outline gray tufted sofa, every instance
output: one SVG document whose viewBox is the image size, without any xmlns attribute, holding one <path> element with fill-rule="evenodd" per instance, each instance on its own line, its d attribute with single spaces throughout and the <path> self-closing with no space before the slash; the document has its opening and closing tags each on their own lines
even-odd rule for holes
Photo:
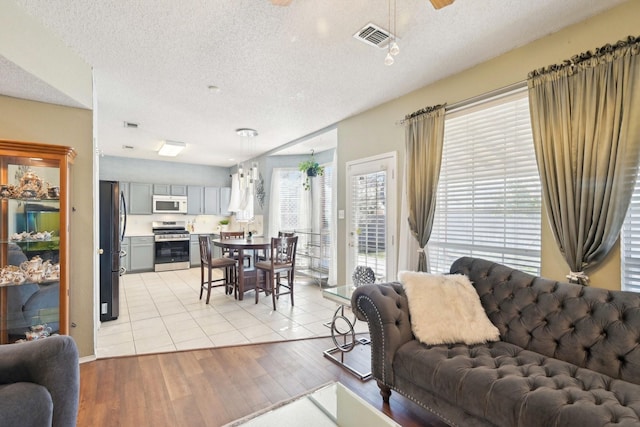
<svg viewBox="0 0 640 427">
<path fill-rule="evenodd" d="M 451 273 L 467 275 L 473 283 L 489 318 L 499 329 L 501 338 L 498 342 L 469 346 L 460 344 L 431 346 L 422 344 L 412 336 L 406 297 L 400 283 L 365 285 L 354 290 L 352 305 L 358 318 L 368 322 L 372 343 L 372 372 L 379 385 L 383 398 L 387 403 L 392 389 L 406 396 L 454 426 L 640 426 L 640 295 L 558 282 L 534 276 L 490 261 L 465 257 L 457 260 L 451 267 Z"/>
<path fill-rule="evenodd" d="M 70 336 L 54 336 L 30 342 L 0 345 L 0 426 L 41 427 L 74 427 L 76 423 L 79 401 L 79 362 L 78 351 L 74 341 Z"/>
</svg>

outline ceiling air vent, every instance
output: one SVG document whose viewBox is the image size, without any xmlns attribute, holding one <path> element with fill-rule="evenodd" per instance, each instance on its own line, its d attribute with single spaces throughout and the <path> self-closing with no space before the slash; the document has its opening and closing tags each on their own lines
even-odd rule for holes
<svg viewBox="0 0 640 427">
<path fill-rule="evenodd" d="M 393 36 L 390 32 L 372 23 L 369 23 L 360 30 L 353 35 L 353 37 L 365 43 L 373 46 L 382 48 L 387 46 L 388 42 Z"/>
<path fill-rule="evenodd" d="M 124 127 L 127 128 L 138 128 L 139 125 L 136 123 L 132 122 L 124 121 Z"/>
</svg>

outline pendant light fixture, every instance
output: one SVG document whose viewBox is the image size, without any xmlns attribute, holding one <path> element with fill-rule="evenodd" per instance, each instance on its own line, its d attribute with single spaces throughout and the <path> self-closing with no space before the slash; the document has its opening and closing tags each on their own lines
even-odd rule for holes
<svg viewBox="0 0 640 427">
<path fill-rule="evenodd" d="M 387 45 L 387 54 L 384 60 L 384 64 L 388 66 L 392 65 L 394 63 L 394 59 L 391 53 L 391 41 L 390 39 Z M 388 25 L 390 36 L 391 38 L 391 0 L 388 0 Z"/>
<path fill-rule="evenodd" d="M 394 56 L 398 55 L 400 50 L 398 45 L 397 42 L 397 21 L 396 17 L 397 13 L 397 0 L 393 0 L 394 4 L 393 11 L 394 16 L 393 19 L 393 41 L 389 50 L 389 53 Z"/>
<path fill-rule="evenodd" d="M 258 166 L 257 162 L 252 162 L 250 168 L 245 172 L 243 163 L 238 164 L 238 178 L 239 176 L 241 190 L 246 190 L 253 186 L 258 177 Z M 236 129 L 236 133 L 243 138 L 245 138 L 247 143 L 247 149 L 249 149 L 249 140 L 257 136 L 258 132 L 254 129 L 246 128 L 240 128 Z"/>
<path fill-rule="evenodd" d="M 399 47 L 397 43 L 396 36 L 397 29 L 396 26 L 396 11 L 397 7 L 396 0 L 393 0 L 393 27 L 391 26 L 392 6 L 392 0 L 388 0 L 389 11 L 388 16 L 389 39 L 389 43 L 387 45 L 387 54 L 384 60 L 384 64 L 388 66 L 392 65 L 395 62 L 393 57 L 399 53 Z"/>
<path fill-rule="evenodd" d="M 237 164 L 237 173 L 232 176 L 232 188 L 231 201 L 229 209 L 230 212 L 235 212 L 237 222 L 248 222 L 252 221 L 254 216 L 253 209 L 254 188 L 259 176 L 258 167 L 257 162 L 251 162 L 251 165 L 247 171 L 242 163 Z M 249 152 L 250 157 L 254 151 L 250 149 L 250 140 L 259 134 L 256 130 L 248 128 L 240 128 L 235 130 L 236 134 L 246 140 L 243 149 L 246 148 Z"/>
</svg>

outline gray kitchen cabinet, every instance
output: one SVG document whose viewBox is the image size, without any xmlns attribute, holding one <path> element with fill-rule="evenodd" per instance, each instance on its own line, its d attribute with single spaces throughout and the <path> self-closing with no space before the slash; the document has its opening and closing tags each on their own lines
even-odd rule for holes
<svg viewBox="0 0 640 427">
<path fill-rule="evenodd" d="M 185 185 L 178 185 L 172 184 L 170 187 L 170 191 L 171 195 L 178 196 L 187 196 L 187 186 Z"/>
<path fill-rule="evenodd" d="M 122 240 L 121 245 L 121 249 L 126 255 L 120 258 L 120 266 L 125 268 L 126 272 L 130 272 L 131 268 L 130 263 L 130 237 L 126 237 Z"/>
<path fill-rule="evenodd" d="M 168 184 L 153 184 L 153 194 L 156 195 L 170 195 L 170 185 Z"/>
<path fill-rule="evenodd" d="M 228 211 L 230 201 L 231 193 L 231 188 L 229 187 L 224 187 L 220 188 L 220 210 L 219 214 L 223 216 L 228 216 L 232 214 Z"/>
<path fill-rule="evenodd" d="M 190 263 L 191 267 L 196 267 L 200 266 L 199 239 L 200 234 L 190 234 Z M 212 258 L 218 258 L 222 257 L 222 252 L 221 248 L 212 244 Z M 221 235 L 217 234 L 210 234 L 210 239 L 219 239 Z"/>
<path fill-rule="evenodd" d="M 140 236 L 138 237 L 130 237 L 130 254 L 129 259 L 131 270 L 132 272 L 145 271 L 152 271 L 154 268 L 154 259 L 155 255 L 154 244 L 154 236 Z"/>
<path fill-rule="evenodd" d="M 187 214 L 196 215 L 204 214 L 211 215 L 221 215 L 221 208 L 220 200 L 221 188 L 217 187 L 187 186 Z M 226 204 L 228 211 L 228 200 Z"/>
<path fill-rule="evenodd" d="M 149 183 L 134 183 L 132 181 L 129 185 L 129 196 L 127 201 L 128 213 L 131 214 L 152 214 L 152 193 L 153 185 Z"/>
<path fill-rule="evenodd" d="M 187 214 L 194 215 L 204 214 L 204 187 L 200 186 L 187 186 Z"/>
<path fill-rule="evenodd" d="M 193 233 L 190 237 L 190 263 L 191 267 L 195 267 L 200 266 L 201 262 L 200 263 L 199 242 L 199 235 Z"/>
<path fill-rule="evenodd" d="M 213 215 L 220 215 L 220 187 L 204 187 L 204 214 Z"/>
<path fill-rule="evenodd" d="M 187 185 L 163 184 L 153 184 L 153 195 L 166 195 L 183 196 L 187 196 Z"/>
</svg>

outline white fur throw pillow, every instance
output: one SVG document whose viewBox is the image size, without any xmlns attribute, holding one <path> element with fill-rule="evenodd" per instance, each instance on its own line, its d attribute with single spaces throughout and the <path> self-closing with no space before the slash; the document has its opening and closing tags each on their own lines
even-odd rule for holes
<svg viewBox="0 0 640 427">
<path fill-rule="evenodd" d="M 419 272 L 401 271 L 398 276 L 407 296 L 412 328 L 414 335 L 420 342 L 431 345 L 456 343 L 475 344 L 499 340 L 499 331 L 488 318 L 482 306 L 478 295 L 467 276 L 461 275 L 436 275 Z"/>
</svg>

